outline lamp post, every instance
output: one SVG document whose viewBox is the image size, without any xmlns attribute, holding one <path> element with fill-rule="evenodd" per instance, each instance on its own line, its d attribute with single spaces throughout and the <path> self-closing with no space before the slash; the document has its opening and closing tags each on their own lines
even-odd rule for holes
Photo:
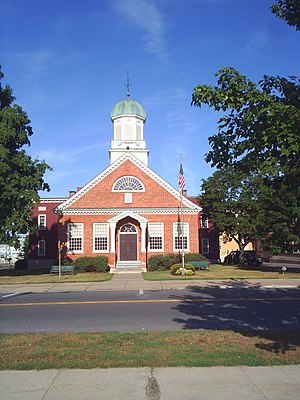
<svg viewBox="0 0 300 400">
<path fill-rule="evenodd" d="M 61 278 L 61 242 L 59 239 L 58 244 L 58 263 L 59 277 L 59 281 Z"/>
</svg>

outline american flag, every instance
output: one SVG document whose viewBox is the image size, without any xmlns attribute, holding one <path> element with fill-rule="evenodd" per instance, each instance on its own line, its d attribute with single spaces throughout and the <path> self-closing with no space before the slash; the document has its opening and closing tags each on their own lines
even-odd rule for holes
<svg viewBox="0 0 300 400">
<path fill-rule="evenodd" d="M 180 191 L 182 191 L 185 185 L 185 179 L 184 177 L 182 164 L 180 161 L 180 167 L 179 172 L 178 183 Z"/>
</svg>

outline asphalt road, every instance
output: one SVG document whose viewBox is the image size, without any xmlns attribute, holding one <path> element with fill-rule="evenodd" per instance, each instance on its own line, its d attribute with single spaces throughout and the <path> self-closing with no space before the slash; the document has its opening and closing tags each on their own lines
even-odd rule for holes
<svg viewBox="0 0 300 400">
<path fill-rule="evenodd" d="M 200 288 L 194 287 L 189 289 L 179 290 L 122 291 L 118 292 L 107 291 L 95 292 L 43 293 L 0 294 L 0 333 L 36 332 L 111 331 L 175 330 L 180 329 L 227 329 L 243 331 L 256 330 L 300 330 L 300 289 L 257 288 Z"/>
</svg>

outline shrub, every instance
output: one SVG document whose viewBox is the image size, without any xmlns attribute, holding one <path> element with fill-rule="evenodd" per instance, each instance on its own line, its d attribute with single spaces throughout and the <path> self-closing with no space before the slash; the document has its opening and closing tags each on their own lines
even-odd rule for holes
<svg viewBox="0 0 300 400">
<path fill-rule="evenodd" d="M 193 266 L 189 264 L 185 264 L 183 269 L 182 264 L 173 264 L 175 265 L 171 266 L 170 271 L 172 275 L 195 275 L 195 270 Z"/>
<path fill-rule="evenodd" d="M 148 263 L 148 271 L 165 270 L 169 270 L 171 266 L 175 264 L 180 262 L 179 255 L 174 253 L 169 253 L 164 256 L 162 255 L 154 255 L 149 258 Z"/>
<path fill-rule="evenodd" d="M 150 257 L 148 261 L 148 271 L 164 270 L 163 263 L 163 255 L 154 255 Z"/>
<path fill-rule="evenodd" d="M 185 262 L 194 261 L 208 261 L 206 257 L 201 254 L 197 253 L 189 253 L 185 254 Z"/>
<path fill-rule="evenodd" d="M 77 258 L 74 262 L 75 272 L 106 272 L 108 269 L 108 258 L 105 256 L 94 256 L 96 257 L 84 256 L 86 257 L 81 257 Z"/>
</svg>

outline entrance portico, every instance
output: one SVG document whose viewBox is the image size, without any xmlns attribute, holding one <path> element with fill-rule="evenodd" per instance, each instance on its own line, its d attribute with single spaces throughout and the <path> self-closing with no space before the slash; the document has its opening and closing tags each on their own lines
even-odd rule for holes
<svg viewBox="0 0 300 400">
<path fill-rule="evenodd" d="M 110 231 L 110 253 L 114 255 L 115 265 L 110 271 L 116 271 L 121 269 L 132 270 L 140 269 L 141 270 L 145 269 L 146 263 L 146 233 L 148 220 L 140 215 L 128 211 L 119 214 L 108 220 Z"/>
</svg>

